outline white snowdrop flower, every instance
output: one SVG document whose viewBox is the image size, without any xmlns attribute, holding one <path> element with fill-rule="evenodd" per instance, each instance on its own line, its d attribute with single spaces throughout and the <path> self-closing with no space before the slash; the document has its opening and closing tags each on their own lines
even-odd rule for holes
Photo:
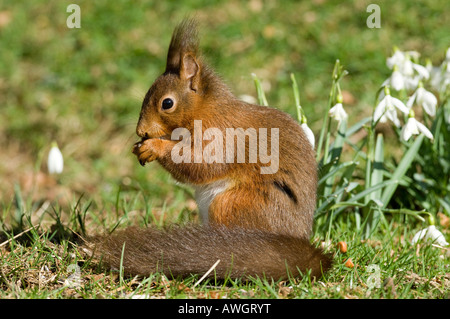
<svg viewBox="0 0 450 319">
<path fill-rule="evenodd" d="M 48 172 L 51 174 L 58 174 L 62 173 L 64 164 L 63 161 L 63 156 L 56 143 L 57 142 L 53 142 L 50 150 L 48 156 L 47 164 L 48 168 Z"/>
<path fill-rule="evenodd" d="M 418 60 L 420 57 L 420 53 L 416 51 L 410 50 L 412 51 L 406 51 L 405 53 L 411 58 L 415 61 L 419 61 Z"/>
<path fill-rule="evenodd" d="M 443 234 L 433 225 L 431 225 L 426 228 L 421 230 L 414 235 L 412 240 L 411 242 L 413 245 L 417 243 L 421 240 L 425 238 L 427 240 L 429 240 L 441 246 L 448 246 L 449 244 L 446 240 Z"/>
<path fill-rule="evenodd" d="M 414 64 L 414 68 L 417 72 L 418 73 L 420 78 L 423 79 L 429 79 L 430 75 L 428 70 L 423 66 L 419 64 Z"/>
<path fill-rule="evenodd" d="M 423 66 L 412 62 L 411 60 L 407 59 L 399 68 L 399 72 L 403 75 L 404 81 L 404 87 L 408 90 L 412 90 L 416 89 L 420 81 L 424 79 L 425 80 L 429 79 L 430 75 L 429 71 Z"/>
<path fill-rule="evenodd" d="M 416 51 L 412 51 L 402 52 L 396 48 L 393 56 L 387 59 L 387 65 L 389 68 L 394 70 L 389 82 L 385 81 L 382 86 L 386 85 L 386 83 L 389 83 L 394 89 L 399 90 L 398 88 L 415 89 L 420 79 L 428 79 L 430 75 L 429 70 L 425 67 L 417 63 L 415 63 L 411 60 L 411 56 L 414 60 L 418 60 L 420 55 Z M 401 82 L 398 72 L 403 76 Z"/>
<path fill-rule="evenodd" d="M 411 110 L 406 124 L 405 125 L 402 129 L 401 133 L 401 137 L 404 141 L 408 141 L 411 136 L 414 135 L 418 135 L 418 134 L 422 133 L 428 138 L 433 141 L 433 136 L 432 134 L 426 126 L 419 122 L 414 118 L 414 111 Z"/>
<path fill-rule="evenodd" d="M 406 58 L 403 62 L 403 63 L 398 66 L 402 73 L 403 74 L 408 77 L 412 77 L 414 74 L 414 66 L 413 68 L 414 63 L 408 58 Z"/>
<path fill-rule="evenodd" d="M 401 51 L 397 48 L 394 48 L 394 53 L 392 57 L 387 58 L 387 66 L 391 69 L 393 69 L 394 65 L 401 65 L 405 61 L 406 57 L 405 53 Z"/>
<path fill-rule="evenodd" d="M 402 101 L 398 99 L 391 96 L 388 87 L 385 87 L 385 96 L 376 107 L 374 113 L 374 122 L 380 121 L 382 123 L 386 122 L 389 118 L 397 127 L 401 126 L 397 116 L 396 108 L 402 112 L 408 115 L 409 110 Z"/>
<path fill-rule="evenodd" d="M 336 98 L 336 102 L 337 102 L 329 111 L 329 116 L 334 119 L 338 121 L 338 127 L 342 121 L 347 119 L 349 117 L 348 116 L 342 105 L 343 101 L 343 97 L 341 93 L 339 92 Z"/>
<path fill-rule="evenodd" d="M 416 76 L 418 75 L 411 77 L 405 77 L 404 80 L 405 85 L 405 89 L 409 91 L 415 90 L 420 82 L 420 76 Z"/>
<path fill-rule="evenodd" d="M 450 85 L 450 48 L 448 48 L 446 52 L 446 56 L 440 67 L 436 69 L 435 76 L 436 74 L 435 84 L 433 87 L 440 92 L 443 93 L 447 90 L 447 86 Z"/>
<path fill-rule="evenodd" d="M 415 71 L 419 76 L 420 79 L 428 79 L 429 77 L 429 73 L 427 69 L 423 66 L 419 64 L 413 62 L 409 60 L 408 59 L 405 63 L 409 66 L 410 64 L 410 68 L 414 71 L 409 74 L 407 75 L 412 76 L 413 76 Z"/>
<path fill-rule="evenodd" d="M 431 87 L 437 91 L 442 93 L 446 91 L 448 85 L 450 85 L 450 69 L 449 71 L 445 71 L 446 66 L 442 65 L 441 67 L 434 67 L 431 74 L 431 79 L 430 81 Z M 447 65 L 450 66 L 450 63 Z"/>
<path fill-rule="evenodd" d="M 435 66 L 431 66 L 430 68 L 429 66 L 430 78 L 430 84 L 433 89 L 437 91 L 440 91 L 441 87 L 442 79 L 443 81 L 442 71 L 440 67 Z"/>
<path fill-rule="evenodd" d="M 431 116 L 435 116 L 436 112 L 437 100 L 436 96 L 432 93 L 423 88 L 423 86 L 420 82 L 419 86 L 412 96 L 407 101 L 406 105 L 410 110 L 414 103 L 414 102 L 423 107 L 424 111 L 429 115 Z"/>
<path fill-rule="evenodd" d="M 348 116 L 346 112 L 343 107 L 342 103 L 336 103 L 329 111 L 329 116 L 338 121 L 340 125 L 341 121 L 347 119 Z"/>
<path fill-rule="evenodd" d="M 398 70 L 394 70 L 394 71 L 391 76 L 390 82 L 392 87 L 396 90 L 399 91 L 405 88 L 405 82 L 403 76 Z"/>
<path fill-rule="evenodd" d="M 303 122 L 301 125 L 302 128 L 308 140 L 311 143 L 313 150 L 315 146 L 315 137 L 313 132 L 312 131 L 308 126 L 306 122 Z"/>
<path fill-rule="evenodd" d="M 407 61 L 412 62 L 411 58 L 416 61 L 420 58 L 420 53 L 416 51 L 408 51 L 404 52 L 400 50 L 396 47 L 394 47 L 394 55 L 389 58 L 387 58 L 387 66 L 391 69 L 393 69 L 395 65 L 399 66 L 400 67 L 405 66 L 405 70 L 407 74 L 409 70 L 411 72 L 414 68 L 411 64 L 407 63 Z M 406 62 L 407 64 L 404 66 Z"/>
<path fill-rule="evenodd" d="M 427 69 L 430 74 L 430 84 L 433 89 L 441 93 L 445 92 L 446 88 L 450 83 L 450 47 L 446 53 L 446 57 L 440 66 L 433 66 L 430 60 L 428 60 L 426 65 Z"/>
<path fill-rule="evenodd" d="M 397 65 L 394 65 L 393 72 L 389 78 L 385 81 L 383 82 L 382 86 L 386 87 L 388 85 L 393 88 L 397 91 L 404 89 L 406 85 L 405 80 L 406 80 L 402 73 L 399 71 Z"/>
</svg>

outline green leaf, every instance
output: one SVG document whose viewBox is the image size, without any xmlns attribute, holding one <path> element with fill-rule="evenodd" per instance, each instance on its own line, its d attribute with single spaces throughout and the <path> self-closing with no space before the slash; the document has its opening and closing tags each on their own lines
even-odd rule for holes
<svg viewBox="0 0 450 319">
<path fill-rule="evenodd" d="M 350 198 L 349 197 L 348 203 L 352 203 L 356 204 L 353 206 L 356 206 L 361 203 L 358 203 L 359 200 L 372 192 L 392 184 L 396 184 L 396 180 L 390 180 L 382 183 L 380 183 L 372 187 L 365 189 L 359 193 Z M 334 214 L 338 214 L 343 211 L 346 207 L 342 207 L 337 209 L 334 213 Z M 380 205 L 380 201 L 376 201 L 378 207 Z M 383 205 L 384 206 L 384 202 L 381 202 Z M 365 203 L 361 205 L 365 206 Z"/>
<path fill-rule="evenodd" d="M 346 137 L 348 137 L 352 135 L 358 131 L 368 122 L 373 118 L 371 117 L 366 117 L 355 124 L 348 129 L 347 130 L 345 134 Z"/>
<path fill-rule="evenodd" d="M 386 187 L 383 192 L 381 199 L 385 207 L 386 207 L 395 191 L 400 181 L 410 166 L 416 155 L 421 145 L 424 138 L 424 134 L 420 134 L 409 149 L 404 155 L 402 159 L 398 165 L 396 170 L 395 170 L 391 179 L 394 183 Z"/>
<path fill-rule="evenodd" d="M 335 175 L 342 169 L 350 166 L 354 166 L 358 165 L 358 162 L 356 162 L 350 161 L 352 162 L 347 162 L 340 164 L 336 166 L 336 162 L 331 162 L 324 166 L 325 169 L 321 172 L 325 171 L 327 173 L 321 177 L 318 183 L 318 185 L 320 185 L 324 182 L 330 177 Z"/>
<path fill-rule="evenodd" d="M 362 203 L 351 201 L 340 202 L 333 205 L 330 209 L 334 209 L 342 207 L 366 207 L 374 204 L 378 207 L 382 207 L 383 206 L 381 202 L 381 201 L 374 199 L 376 200 L 371 200 L 367 203 Z"/>
<path fill-rule="evenodd" d="M 384 140 L 382 134 L 378 134 L 375 149 L 373 168 L 371 176 L 371 186 L 375 186 L 383 181 L 383 174 L 384 152 Z M 381 198 L 381 189 L 378 189 L 370 194 L 370 199 L 377 199 Z"/>
<path fill-rule="evenodd" d="M 342 120 L 341 124 L 340 122 L 338 133 L 333 144 L 332 143 L 332 148 L 330 152 L 330 155 L 331 159 L 339 159 L 342 152 L 343 145 L 346 138 L 347 122 L 346 120 Z"/>
</svg>

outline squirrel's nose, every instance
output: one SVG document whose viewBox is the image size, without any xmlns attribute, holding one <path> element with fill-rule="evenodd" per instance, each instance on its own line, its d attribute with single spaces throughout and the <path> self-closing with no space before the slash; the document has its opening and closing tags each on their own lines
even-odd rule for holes
<svg viewBox="0 0 450 319">
<path fill-rule="evenodd" d="M 154 120 L 150 122 L 147 122 L 143 120 L 139 121 L 136 130 L 137 135 L 143 139 L 158 138 L 166 135 L 165 131 L 163 128 L 163 126 L 156 121 Z"/>
<path fill-rule="evenodd" d="M 144 138 L 146 138 L 146 134 L 148 139 L 148 133 L 147 133 L 141 129 L 140 129 L 139 125 L 136 129 L 136 133 L 139 137 Z"/>
<path fill-rule="evenodd" d="M 137 135 L 143 140 L 150 139 L 150 135 L 146 132 L 142 133 L 138 133 Z"/>
<path fill-rule="evenodd" d="M 143 125 L 145 124 L 140 121 L 142 120 L 139 120 L 139 121 L 136 128 L 136 133 L 139 137 L 147 139 L 149 138 L 149 135 L 147 125 Z"/>
</svg>

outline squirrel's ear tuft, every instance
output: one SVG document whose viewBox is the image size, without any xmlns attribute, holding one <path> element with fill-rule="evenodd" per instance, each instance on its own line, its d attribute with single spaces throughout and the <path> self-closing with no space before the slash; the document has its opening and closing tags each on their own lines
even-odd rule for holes
<svg viewBox="0 0 450 319">
<path fill-rule="evenodd" d="M 180 74 L 179 72 L 180 76 L 183 80 L 187 80 L 190 81 L 190 88 L 195 91 L 197 91 L 199 86 L 199 74 L 200 68 L 199 64 L 196 59 L 192 54 L 188 53 L 183 55 L 181 63 Z"/>
<path fill-rule="evenodd" d="M 181 69 L 183 66 L 185 57 L 189 56 L 193 57 L 195 62 L 197 56 L 198 46 L 199 41 L 198 38 L 197 24 L 195 20 L 191 19 L 185 19 L 174 30 L 169 48 L 167 59 L 166 69 L 166 73 L 175 73 L 180 74 Z"/>
</svg>

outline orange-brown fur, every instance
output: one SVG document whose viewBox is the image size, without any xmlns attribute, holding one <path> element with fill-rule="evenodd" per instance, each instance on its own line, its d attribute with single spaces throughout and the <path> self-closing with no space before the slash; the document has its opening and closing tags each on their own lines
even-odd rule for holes
<svg viewBox="0 0 450 319">
<path fill-rule="evenodd" d="M 124 242 L 125 246 L 124 268 L 128 273 L 145 275 L 158 270 L 175 275 L 206 272 L 217 259 L 222 259 L 216 270 L 216 276 L 223 277 L 228 273 L 233 276 L 264 275 L 284 279 L 289 271 L 296 275 L 311 269 L 313 275 L 318 276 L 331 265 L 331 259 L 309 243 L 316 200 L 317 170 L 313 150 L 300 126 L 288 115 L 276 109 L 245 103 L 236 98 L 222 81 L 206 64 L 198 52 L 198 43 L 195 23 L 191 20 L 184 20 L 175 30 L 170 44 L 165 72 L 154 82 L 144 99 L 136 131 L 142 140 L 135 144 L 133 151 L 142 164 L 156 160 L 178 181 L 199 187 L 225 181 L 226 187 L 211 200 L 208 212 L 208 225 L 158 230 L 151 228 L 146 230 L 128 229 L 98 242 L 101 251 L 111 265 L 117 266 Z M 236 163 L 237 149 L 234 163 L 193 163 L 174 163 L 171 156 L 172 147 L 179 142 L 169 139 L 173 130 L 180 127 L 188 129 L 194 137 L 194 120 L 201 120 L 203 132 L 209 128 L 219 128 L 223 133 L 225 143 L 226 128 L 266 128 L 268 132 L 267 143 L 270 153 L 271 137 L 271 128 L 279 128 L 279 170 L 273 174 L 261 174 L 260 168 L 269 164 L 248 163 L 249 144 L 245 145 L 246 163 Z M 168 111 L 161 110 L 162 100 L 170 97 L 176 104 Z M 210 141 L 202 141 L 204 149 Z"/>
</svg>

